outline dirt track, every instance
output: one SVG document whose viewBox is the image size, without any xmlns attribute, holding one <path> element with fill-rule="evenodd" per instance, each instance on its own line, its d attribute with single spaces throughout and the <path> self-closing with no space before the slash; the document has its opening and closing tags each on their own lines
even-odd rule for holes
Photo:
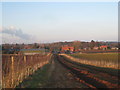
<svg viewBox="0 0 120 90">
<path fill-rule="evenodd" d="M 64 67 L 58 62 L 58 58 L 55 56 L 53 56 L 53 59 L 52 64 L 50 69 L 53 69 L 51 71 L 52 73 L 50 78 L 48 82 L 44 87 L 47 88 L 89 88 L 87 86 L 83 84 L 78 82 L 79 81 L 76 81 L 72 75 L 69 70 Z"/>
</svg>

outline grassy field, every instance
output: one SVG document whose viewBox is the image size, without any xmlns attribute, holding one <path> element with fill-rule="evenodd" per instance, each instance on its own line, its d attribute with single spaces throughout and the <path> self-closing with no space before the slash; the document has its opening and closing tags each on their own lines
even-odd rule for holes
<svg viewBox="0 0 120 90">
<path fill-rule="evenodd" d="M 30 55 L 35 54 L 45 54 L 43 55 L 48 54 L 44 52 L 46 51 L 38 50 L 24 50 L 22 51 L 21 52 L 27 55 L 28 55 L 32 54 Z"/>
<path fill-rule="evenodd" d="M 118 57 L 118 53 L 83 53 L 79 54 L 81 53 L 75 53 L 77 54 L 73 54 L 63 55 L 71 59 L 72 61 L 79 62 L 79 63 L 91 65 L 101 67 L 111 68 L 118 69 L 119 68 L 118 65 L 119 67 Z"/>
<path fill-rule="evenodd" d="M 76 58 L 84 59 L 96 61 L 96 60 L 99 61 L 104 61 L 111 62 L 118 63 L 118 53 L 99 53 L 89 54 L 83 53 L 85 54 L 69 54 L 72 56 Z"/>
<path fill-rule="evenodd" d="M 24 50 L 21 52 L 26 53 L 40 53 L 44 51 L 36 50 Z"/>
</svg>

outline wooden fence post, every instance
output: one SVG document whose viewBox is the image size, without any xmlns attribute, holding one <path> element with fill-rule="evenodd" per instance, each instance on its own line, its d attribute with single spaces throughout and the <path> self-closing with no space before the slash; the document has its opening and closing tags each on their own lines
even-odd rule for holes
<svg viewBox="0 0 120 90">
<path fill-rule="evenodd" d="M 12 62 L 11 67 L 12 72 L 11 70 L 12 73 L 11 79 L 12 78 L 11 88 L 13 88 L 14 81 L 13 77 L 14 79 L 14 58 L 15 57 L 11 56 L 11 64 Z"/>
<path fill-rule="evenodd" d="M 24 56 L 24 62 L 26 65 L 26 56 Z"/>
</svg>

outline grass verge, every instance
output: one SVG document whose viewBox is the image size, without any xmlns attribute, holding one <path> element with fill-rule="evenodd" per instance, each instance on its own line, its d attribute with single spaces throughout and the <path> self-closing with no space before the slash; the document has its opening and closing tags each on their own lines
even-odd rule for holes
<svg viewBox="0 0 120 90">
<path fill-rule="evenodd" d="M 35 73 L 31 75 L 26 78 L 23 82 L 19 84 L 16 88 L 42 88 L 47 82 L 49 78 L 48 75 L 48 68 L 49 68 L 51 64 L 49 64 L 51 63 L 47 64 L 41 68 L 34 72 Z"/>
</svg>

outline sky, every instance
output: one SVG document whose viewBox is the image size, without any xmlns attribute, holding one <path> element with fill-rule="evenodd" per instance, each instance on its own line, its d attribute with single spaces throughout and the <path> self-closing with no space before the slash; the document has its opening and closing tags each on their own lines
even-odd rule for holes
<svg viewBox="0 0 120 90">
<path fill-rule="evenodd" d="M 3 2 L 119 2 L 119 0 L 0 0 Z"/>
<path fill-rule="evenodd" d="M 89 41 L 93 40 L 100 41 L 117 41 L 118 39 L 118 3 L 116 2 L 3 2 L 2 5 L 2 29 L 0 28 L 1 33 L 2 35 L 2 39 L 3 43 L 35 43 L 33 42 L 42 43 L 46 43 L 60 41 L 72 41 L 76 40 L 85 41 Z"/>
</svg>

